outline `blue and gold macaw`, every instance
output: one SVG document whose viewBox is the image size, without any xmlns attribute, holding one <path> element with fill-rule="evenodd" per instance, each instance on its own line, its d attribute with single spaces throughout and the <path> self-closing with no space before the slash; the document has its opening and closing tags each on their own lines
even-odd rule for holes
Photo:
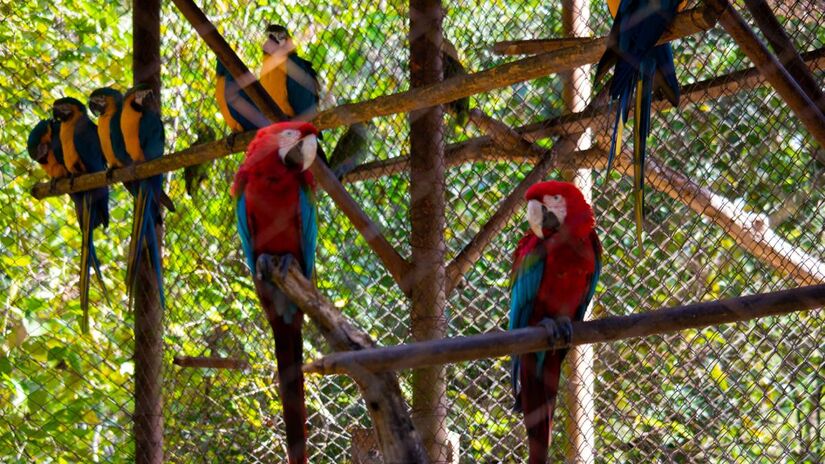
<svg viewBox="0 0 825 464">
<path fill-rule="evenodd" d="M 127 262 L 127 286 L 132 302 L 136 289 L 138 268 L 145 246 L 148 259 L 156 277 L 160 304 L 165 307 L 160 249 L 156 233 L 155 226 L 162 223 L 160 208 L 162 204 L 173 210 L 163 199 L 167 197 L 163 191 L 163 175 L 157 175 L 138 181 L 136 189 L 133 224 Z M 162 156 L 165 142 L 164 128 L 159 114 L 148 106 L 148 101 L 153 92 L 148 86 L 140 84 L 125 93 L 120 123 L 126 151 L 132 161 L 136 163 L 154 160 Z"/>
<path fill-rule="evenodd" d="M 109 87 L 94 90 L 89 97 L 88 106 L 92 113 L 98 116 L 98 134 L 102 150 L 108 164 L 107 178 L 111 177 L 112 169 L 121 168 L 132 164 L 132 160 L 126 151 L 124 140 L 120 125 L 120 121 L 123 105 L 123 95 L 118 91 Z M 131 194 L 135 195 L 137 186 L 135 182 L 128 182 L 123 184 Z"/>
<path fill-rule="evenodd" d="M 295 45 L 287 29 L 280 25 L 269 25 L 266 30 L 267 38 L 263 46 L 264 60 L 259 80 L 263 86 L 279 107 L 291 119 L 309 121 L 314 117 L 318 110 L 320 84 L 317 75 L 310 62 L 298 56 Z"/>
<path fill-rule="evenodd" d="M 668 100 L 674 107 L 678 106 L 680 90 L 675 74 L 672 50 L 670 44 L 656 45 L 666 30 L 673 22 L 676 14 L 685 4 L 685 0 L 608 0 L 608 6 L 615 19 L 609 35 L 607 49 L 598 64 L 595 82 L 600 82 L 610 67 L 615 68 L 610 83 L 609 93 L 612 102 L 618 102 L 608 163 L 608 173 L 616 153 L 620 150 L 623 128 L 627 121 L 631 102 L 635 96 L 634 113 L 636 121 L 633 134 L 634 146 L 633 175 L 634 207 L 637 241 L 641 249 L 644 194 L 644 164 L 647 140 L 650 130 L 650 116 L 653 93 Z"/>
<path fill-rule="evenodd" d="M 59 141 L 65 167 L 72 179 L 76 175 L 104 171 L 107 165 L 98 138 L 96 125 L 88 117 L 85 106 L 76 99 L 68 97 L 56 100 L 53 105 L 53 118 L 59 122 Z M 83 314 L 81 328 L 84 333 L 89 329 L 89 301 L 90 271 L 93 267 L 103 289 L 104 294 L 108 299 L 93 241 L 93 232 L 95 228 L 108 226 L 109 218 L 109 211 L 108 207 L 109 193 L 108 187 L 102 187 L 71 195 L 77 215 L 82 237 L 80 286 L 81 307 Z"/>
<path fill-rule="evenodd" d="M 52 181 L 70 175 L 63 162 L 63 157 L 59 139 L 59 135 L 60 123 L 52 118 L 47 120 L 41 120 L 33 129 L 29 135 L 27 143 L 27 150 L 31 158 L 39 163 L 43 169 Z"/>
<path fill-rule="evenodd" d="M 247 93 L 243 91 L 228 70 L 219 59 L 216 59 L 216 97 L 219 108 L 227 124 L 234 133 L 244 132 L 257 129 L 271 124 L 254 103 Z"/>
</svg>

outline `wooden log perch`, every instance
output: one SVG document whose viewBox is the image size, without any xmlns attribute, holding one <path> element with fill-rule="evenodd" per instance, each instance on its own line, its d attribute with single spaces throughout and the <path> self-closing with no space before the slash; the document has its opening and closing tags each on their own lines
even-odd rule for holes
<svg viewBox="0 0 825 464">
<path fill-rule="evenodd" d="M 732 323 L 820 308 L 825 304 L 825 284 L 774 292 L 694 304 L 624 316 L 615 316 L 584 322 L 573 322 L 572 340 L 568 346 L 562 339 L 550 340 L 544 327 L 533 327 L 510 331 L 499 331 L 479 335 L 446 339 L 352 352 L 334 353 L 304 366 L 304 372 L 327 375 L 348 373 L 355 368 L 369 369 L 376 372 L 393 371 L 443 364 L 499 357 L 586 344 L 601 343 Z"/>
<path fill-rule="evenodd" d="M 688 85 L 683 87 L 680 102 L 680 108 L 693 104 L 697 104 L 763 86 L 768 83 L 756 68 L 749 68 Z M 571 135 L 590 127 L 596 132 L 603 130 L 609 123 L 608 106 L 598 106 L 519 127 L 514 130 L 530 142 L 556 135 Z M 468 162 L 505 160 L 522 161 L 531 157 L 519 153 L 503 150 L 493 144 L 489 136 L 481 136 L 460 143 L 449 145 L 446 149 L 447 165 L 456 165 Z M 408 157 L 397 157 L 390 159 L 366 163 L 356 168 L 345 177 L 345 182 L 356 182 L 400 173 L 408 170 Z M 810 69 L 819 71 L 825 69 L 825 47 L 801 55 Z M 653 111 L 658 112 L 672 108 L 663 98 L 653 102 Z M 590 167 L 584 161 L 579 167 Z"/>
<path fill-rule="evenodd" d="M 396 376 L 392 373 L 377 374 L 355 365 L 348 373 L 359 387 L 369 413 L 381 447 L 385 463 L 428 463 L 419 434 L 414 428 Z M 293 260 L 285 277 L 279 272 L 273 272 L 272 281 L 313 321 L 332 348 L 339 351 L 357 351 L 375 347 L 375 343 L 368 334 L 351 324 L 328 300 L 318 293 L 313 284 L 302 275 L 296 264 Z M 277 257 L 275 268 L 280 269 Z"/>
<path fill-rule="evenodd" d="M 185 368 L 208 368 L 219 369 L 242 370 L 249 368 L 249 364 L 246 360 L 229 358 L 211 357 L 202 357 L 176 356 L 173 359 L 173 364 Z"/>
<path fill-rule="evenodd" d="M 738 12 L 731 6 L 727 0 L 706 0 L 709 7 L 714 8 L 718 14 L 720 23 L 744 52 L 750 59 L 791 109 L 814 138 L 821 146 L 825 148 L 825 116 L 801 88 L 775 56 L 771 54 Z"/>
<path fill-rule="evenodd" d="M 597 62 L 606 47 L 606 37 L 590 38 L 575 38 L 532 39 L 500 42 L 493 45 L 492 51 L 499 55 L 522 55 L 554 52 L 564 48 L 576 46 L 595 47 L 599 49 L 595 60 L 582 63 L 580 65 Z M 665 43 L 711 29 L 717 24 L 714 12 L 704 6 L 702 6 L 679 13 L 668 31 L 664 34 L 659 43 Z"/>
<path fill-rule="evenodd" d="M 327 128 L 353 124 L 377 117 L 416 110 L 446 103 L 461 98 L 526 81 L 597 62 L 606 48 L 606 38 L 597 38 L 587 42 L 507 63 L 479 72 L 447 79 L 439 83 L 417 87 L 407 91 L 366 101 L 343 105 L 320 113 L 312 120 L 318 128 Z M 678 14 L 674 24 L 674 30 L 680 31 L 678 36 L 667 36 L 669 40 L 709 29 L 715 25 L 716 20 L 711 9 L 699 8 Z"/>
<path fill-rule="evenodd" d="M 820 86 L 797 51 L 792 41 L 785 31 L 770 7 L 765 0 L 749 0 L 744 4 L 751 12 L 752 16 L 784 67 L 819 110 L 825 114 L 825 97 Z"/>
</svg>

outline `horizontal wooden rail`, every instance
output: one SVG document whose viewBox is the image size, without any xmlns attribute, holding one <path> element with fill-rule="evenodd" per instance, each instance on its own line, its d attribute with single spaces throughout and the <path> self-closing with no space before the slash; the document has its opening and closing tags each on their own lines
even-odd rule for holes
<svg viewBox="0 0 825 464">
<path fill-rule="evenodd" d="M 569 345 L 558 339 L 551 342 L 545 329 L 538 326 L 511 331 L 501 331 L 471 336 L 445 339 L 351 352 L 334 353 L 304 366 L 305 372 L 324 374 L 340 374 L 359 369 L 365 369 L 377 372 L 391 371 L 505 356 L 585 344 L 600 343 L 731 323 L 819 308 L 825 305 L 825 285 L 815 285 L 770 293 L 760 294 L 657 310 L 626 316 L 615 316 L 584 322 L 574 322 L 572 339 Z"/>
</svg>

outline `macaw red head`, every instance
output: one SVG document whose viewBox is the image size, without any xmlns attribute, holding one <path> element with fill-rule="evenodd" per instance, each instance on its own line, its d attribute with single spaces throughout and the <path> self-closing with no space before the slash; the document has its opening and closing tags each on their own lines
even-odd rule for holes
<svg viewBox="0 0 825 464">
<path fill-rule="evenodd" d="M 232 191 L 239 192 L 240 184 L 245 182 L 244 177 L 252 173 L 266 173 L 270 176 L 276 177 L 290 173 L 302 173 L 308 169 L 316 158 L 318 130 L 310 123 L 297 121 L 276 123 L 258 130 L 257 134 L 248 147 L 246 157 L 239 170 Z"/>
<path fill-rule="evenodd" d="M 556 181 L 548 181 L 535 184 L 527 190 L 525 197 L 528 202 L 527 209 L 527 216 L 530 227 L 534 234 L 540 238 L 545 238 L 562 229 L 566 230 L 572 235 L 578 237 L 584 237 L 590 233 L 595 225 L 593 211 L 578 188 L 572 183 Z"/>
</svg>

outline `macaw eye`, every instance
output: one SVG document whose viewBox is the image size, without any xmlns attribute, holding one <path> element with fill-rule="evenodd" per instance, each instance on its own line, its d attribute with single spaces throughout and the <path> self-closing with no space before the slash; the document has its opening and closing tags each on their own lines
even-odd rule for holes
<svg viewBox="0 0 825 464">
<path fill-rule="evenodd" d="M 290 146 L 296 143 L 300 138 L 300 131 L 292 129 L 282 131 L 279 140 L 281 146 Z"/>
</svg>

